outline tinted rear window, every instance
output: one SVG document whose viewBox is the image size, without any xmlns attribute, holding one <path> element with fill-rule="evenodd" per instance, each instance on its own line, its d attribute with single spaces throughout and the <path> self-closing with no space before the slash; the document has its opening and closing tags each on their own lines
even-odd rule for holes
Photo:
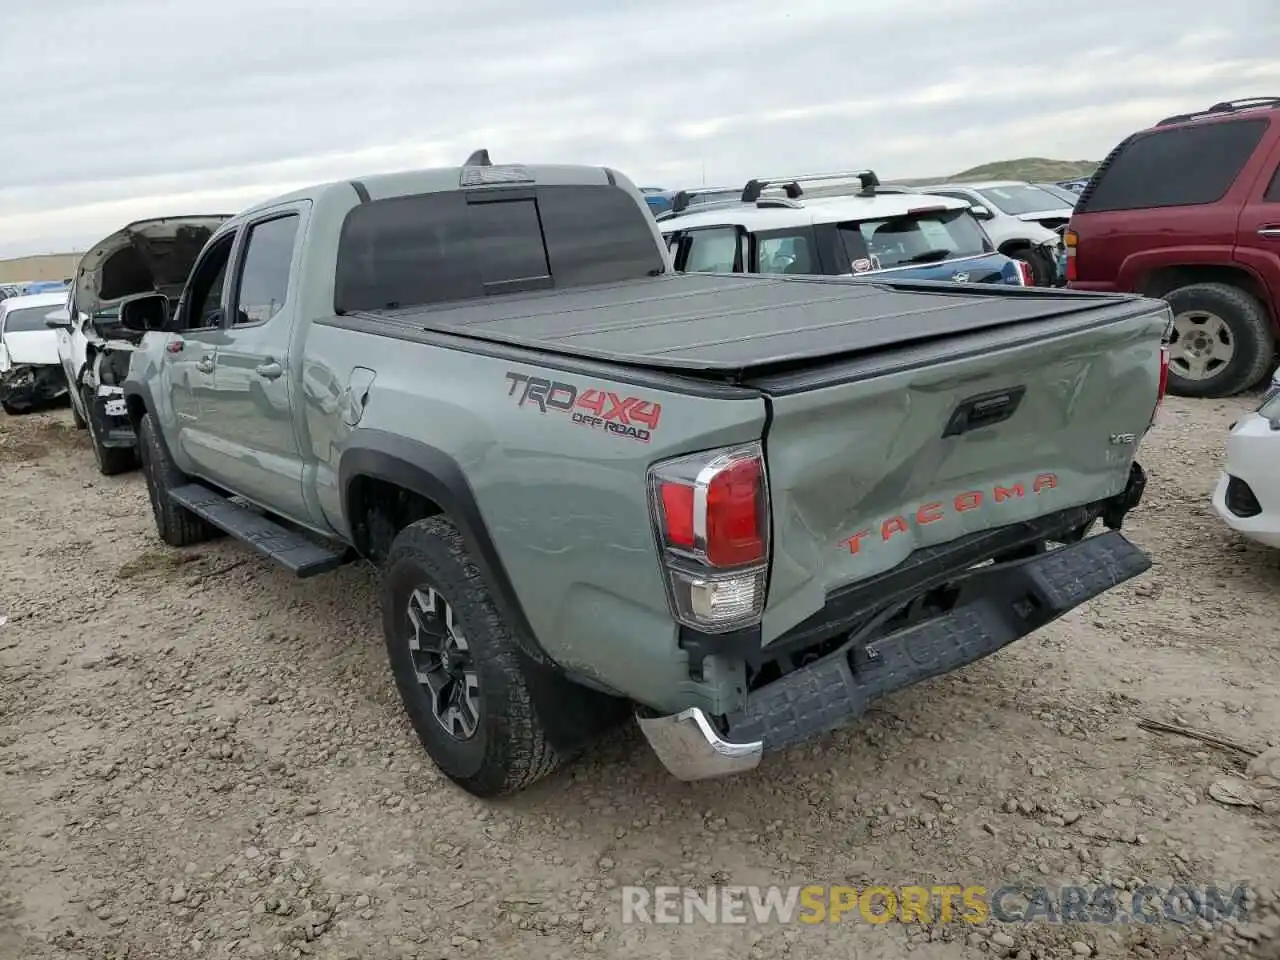
<svg viewBox="0 0 1280 960">
<path fill-rule="evenodd" d="M 850 260 L 850 264 L 841 264 L 842 272 L 860 272 L 936 262 L 957 258 L 983 255 L 992 249 L 984 232 L 968 210 L 923 211 L 898 217 L 840 224 L 840 231 Z"/>
<path fill-rule="evenodd" d="M 505 292 L 549 288 L 561 289 L 641 278 L 663 272 L 664 260 L 652 233 L 651 220 L 628 192 L 610 186 L 550 186 L 530 190 L 474 192 L 485 202 L 469 202 L 464 192 L 444 192 L 378 200 L 355 207 L 347 216 L 340 238 L 336 272 L 335 309 L 340 312 L 379 310 L 477 298 Z"/>
<path fill-rule="evenodd" d="M 1082 213 L 1206 204 L 1217 202 L 1226 194 L 1257 146 L 1268 125 L 1267 119 L 1252 119 L 1169 128 L 1136 135 L 1120 148 L 1110 163 L 1097 176 L 1076 209 Z"/>
</svg>

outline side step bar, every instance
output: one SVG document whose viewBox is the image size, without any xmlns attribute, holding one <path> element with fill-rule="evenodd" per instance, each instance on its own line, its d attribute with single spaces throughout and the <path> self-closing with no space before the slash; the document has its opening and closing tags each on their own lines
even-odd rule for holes
<svg viewBox="0 0 1280 960">
<path fill-rule="evenodd" d="M 346 561 L 345 552 L 335 552 L 255 512 L 200 484 L 192 483 L 170 490 L 172 500 L 291 571 L 297 578 L 306 578 L 335 569 Z"/>
</svg>

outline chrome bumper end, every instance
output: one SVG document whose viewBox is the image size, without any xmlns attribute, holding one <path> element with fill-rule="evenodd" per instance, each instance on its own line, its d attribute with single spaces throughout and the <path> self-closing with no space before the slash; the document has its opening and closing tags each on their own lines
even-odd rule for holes
<svg viewBox="0 0 1280 960">
<path fill-rule="evenodd" d="M 763 752 L 763 741 L 736 743 L 722 739 L 707 716 L 700 708 L 691 707 L 676 714 L 652 717 L 637 715 L 637 722 L 658 758 L 672 775 L 681 781 L 692 781 L 730 775 L 748 771 L 758 766 Z"/>
</svg>

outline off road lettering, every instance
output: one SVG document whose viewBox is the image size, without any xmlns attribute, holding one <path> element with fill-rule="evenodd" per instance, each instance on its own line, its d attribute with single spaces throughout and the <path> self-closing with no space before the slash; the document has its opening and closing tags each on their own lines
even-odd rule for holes
<svg viewBox="0 0 1280 960">
<path fill-rule="evenodd" d="M 620 436 L 646 443 L 650 442 L 661 418 L 661 404 L 641 397 L 620 395 L 615 392 L 593 387 L 582 388 L 574 384 L 510 371 L 505 374 L 508 385 L 508 396 L 517 397 L 517 406 L 533 405 L 541 412 L 555 411 L 568 413 L 572 423 L 615 436 Z"/>
<path fill-rule="evenodd" d="M 965 491 L 955 496 L 949 503 L 939 502 L 929 502 L 922 504 L 910 515 L 894 515 L 883 520 L 878 527 L 881 542 L 888 542 L 897 535 L 909 533 L 913 525 L 919 527 L 944 519 L 951 513 L 957 514 L 985 508 L 992 504 L 996 504 L 1027 497 L 1026 483 L 1020 481 L 1009 484 L 996 484 L 989 493 L 984 490 Z M 1034 496 L 1058 487 L 1056 474 L 1050 473 L 1037 474 L 1031 484 L 1031 491 Z M 852 555 L 860 553 L 865 539 L 871 535 L 871 529 L 864 529 L 841 541 L 841 545 L 847 548 Z"/>
</svg>

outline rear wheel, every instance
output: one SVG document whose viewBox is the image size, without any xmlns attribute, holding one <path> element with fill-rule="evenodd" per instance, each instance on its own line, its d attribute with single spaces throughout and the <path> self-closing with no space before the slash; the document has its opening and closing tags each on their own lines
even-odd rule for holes
<svg viewBox="0 0 1280 960">
<path fill-rule="evenodd" d="M 1183 396 L 1213 398 L 1229 397 L 1255 386 L 1270 370 L 1275 354 L 1275 345 L 1270 320 L 1262 304 L 1254 297 L 1237 287 L 1222 283 L 1200 283 L 1176 289 L 1164 296 L 1174 314 L 1170 345 L 1168 392 Z"/>
<path fill-rule="evenodd" d="M 490 797 L 523 789 L 553 771 L 560 761 L 535 710 L 513 637 L 497 610 L 489 592 L 455 525 L 437 516 L 414 522 L 397 533 L 385 565 L 383 628 L 392 672 L 408 716 L 426 751 L 441 771 L 474 796 Z"/>
<path fill-rule="evenodd" d="M 161 539 L 168 545 L 178 547 L 205 541 L 217 536 L 217 531 L 200 517 L 173 501 L 168 492 L 188 482 L 186 476 L 176 467 L 159 437 L 151 413 L 142 416 L 137 430 L 138 442 L 137 448 L 148 490 L 157 531 Z"/>
</svg>

